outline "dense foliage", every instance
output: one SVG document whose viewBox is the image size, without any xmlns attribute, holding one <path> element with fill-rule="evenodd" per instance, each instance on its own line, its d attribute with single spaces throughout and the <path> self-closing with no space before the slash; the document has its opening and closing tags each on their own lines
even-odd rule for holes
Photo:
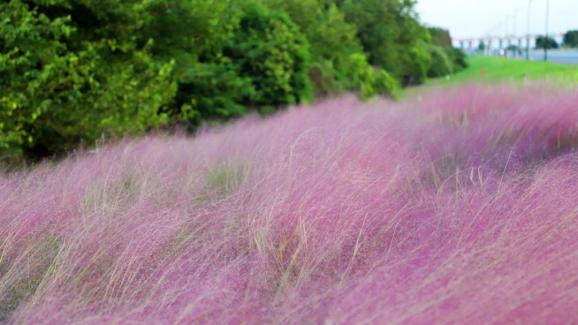
<svg viewBox="0 0 578 325">
<path fill-rule="evenodd" d="M 434 77 L 447 76 L 453 72 L 453 66 L 448 55 L 443 48 L 433 45 L 428 46 L 428 52 L 431 58 L 432 62 L 429 68 L 428 73 L 428 77 Z"/>
<path fill-rule="evenodd" d="M 140 133 L 166 125 L 181 125 L 193 130 L 203 123 L 225 120 L 240 116 L 252 109 L 262 113 L 272 112 L 282 107 L 348 91 L 367 99 L 378 95 L 394 96 L 399 85 L 420 84 L 434 70 L 448 71 L 447 62 L 456 63 L 452 50 L 432 49 L 432 34 L 418 22 L 411 0 L 253 0 L 249 1 L 213 0 L 11 0 L 0 3 L 0 159 L 41 158 L 62 153 L 81 146 L 92 146 L 96 141 Z"/>
<path fill-rule="evenodd" d="M 116 7 L 99 1 L 85 1 L 81 4 L 64 1 L 51 1 L 51 6 L 36 7 L 17 0 L 0 4 L 0 74 L 0 146 L 4 153 L 13 156 L 25 152 L 32 156 L 41 156 L 70 149 L 82 143 L 90 143 L 102 136 L 118 136 L 129 133 L 137 133 L 166 122 L 166 116 L 158 110 L 174 96 L 174 84 L 170 78 L 172 63 L 161 64 L 153 60 L 149 54 L 151 42 L 136 43 L 132 32 L 138 27 L 138 9 L 133 5 L 116 3 Z"/>
<path fill-rule="evenodd" d="M 452 65 L 454 72 L 455 72 L 466 69 L 468 67 L 468 63 L 466 59 L 466 55 L 464 51 L 458 48 L 450 47 L 449 47 L 444 48 L 444 49 L 449 58 L 452 63 Z"/>
<path fill-rule="evenodd" d="M 309 92 L 309 81 L 307 77 L 308 59 L 308 43 L 296 25 L 282 13 L 271 11 L 265 7 L 257 4 L 252 4 L 244 8 L 240 21 L 240 27 L 229 42 L 224 52 L 227 57 L 238 66 L 240 75 L 250 79 L 251 84 L 255 90 L 254 95 L 248 98 L 247 105 L 262 108 L 272 107 L 272 109 L 286 105 L 298 103 L 310 97 Z"/>
<path fill-rule="evenodd" d="M 551 37 L 547 36 L 538 36 L 536 39 L 536 48 L 539 49 L 555 49 L 559 48 L 559 45 L 555 39 Z"/>
<path fill-rule="evenodd" d="M 437 77 L 446 76 L 450 74 L 467 68 L 466 55 L 461 49 L 455 48 L 452 45 L 452 39 L 449 30 L 435 27 L 430 27 L 428 30 L 431 36 L 431 44 L 427 48 L 432 60 L 431 64 L 428 71 L 428 77 Z M 479 46 L 485 46 L 482 41 Z"/>
<path fill-rule="evenodd" d="M 371 64 L 385 69 L 396 77 L 404 85 L 419 84 L 425 80 L 431 61 L 427 51 L 426 44 L 430 40 L 430 36 L 426 28 L 419 23 L 413 10 L 414 0 L 345 0 L 341 6 L 348 22 L 352 23 L 357 29 L 359 38 Z"/>
<path fill-rule="evenodd" d="M 578 30 L 572 30 L 572 31 L 565 32 L 563 40 L 565 46 L 574 48 L 578 47 Z"/>
<path fill-rule="evenodd" d="M 449 30 L 448 30 L 441 28 L 435 27 L 431 27 L 427 29 L 430 33 L 432 40 L 432 44 L 442 47 L 452 47 L 452 43 L 451 36 Z"/>
</svg>

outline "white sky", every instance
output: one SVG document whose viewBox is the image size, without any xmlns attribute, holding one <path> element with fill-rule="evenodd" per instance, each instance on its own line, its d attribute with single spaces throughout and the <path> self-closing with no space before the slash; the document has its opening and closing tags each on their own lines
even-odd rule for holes
<svg viewBox="0 0 578 325">
<path fill-rule="evenodd" d="M 524 35 L 527 29 L 528 5 L 529 0 L 418 0 L 417 9 L 422 21 L 429 25 L 449 28 L 453 38 L 482 37 L 480 36 L 513 34 Z M 550 33 L 562 33 L 572 29 L 578 29 L 578 0 L 550 0 Z M 545 10 L 547 0 L 532 0 L 531 20 L 531 34 L 545 34 Z M 517 9 L 517 19 L 513 18 Z"/>
</svg>

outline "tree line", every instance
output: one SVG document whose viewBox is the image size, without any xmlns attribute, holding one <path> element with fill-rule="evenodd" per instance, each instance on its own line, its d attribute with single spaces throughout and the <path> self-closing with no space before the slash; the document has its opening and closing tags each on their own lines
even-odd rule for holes
<svg viewBox="0 0 578 325">
<path fill-rule="evenodd" d="M 465 67 L 464 54 L 452 47 L 445 30 L 423 27 L 414 10 L 415 0 L 50 0 L 10 0 L 0 3 L 0 156 L 2 160 L 37 159 L 58 155 L 76 148 L 90 146 L 99 140 L 139 134 L 155 129 L 176 126 L 194 131 L 200 124 L 233 119 L 253 110 L 265 115 L 283 107 L 345 92 L 354 92 L 364 99 L 380 95 L 395 97 L 398 87 L 421 84 L 426 78 L 446 75 Z"/>
<path fill-rule="evenodd" d="M 565 33 L 563 37 L 562 44 L 560 44 L 553 38 L 549 36 L 538 36 L 536 39 L 536 49 L 557 49 L 562 46 L 568 48 L 578 48 L 578 30 L 570 30 Z"/>
</svg>

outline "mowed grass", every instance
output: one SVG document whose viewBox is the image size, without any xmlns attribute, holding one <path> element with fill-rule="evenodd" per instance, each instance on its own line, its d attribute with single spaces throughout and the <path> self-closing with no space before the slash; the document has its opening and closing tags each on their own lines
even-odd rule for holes
<svg viewBox="0 0 578 325">
<path fill-rule="evenodd" d="M 468 62 L 470 66 L 466 69 L 454 75 L 444 78 L 440 78 L 429 81 L 427 85 L 432 86 L 454 85 L 460 83 L 478 81 L 494 82 L 534 80 L 547 80 L 553 82 L 558 82 L 574 84 L 578 84 L 578 65 L 565 65 L 539 61 L 529 61 L 497 57 L 479 56 L 473 56 L 468 58 Z"/>
</svg>

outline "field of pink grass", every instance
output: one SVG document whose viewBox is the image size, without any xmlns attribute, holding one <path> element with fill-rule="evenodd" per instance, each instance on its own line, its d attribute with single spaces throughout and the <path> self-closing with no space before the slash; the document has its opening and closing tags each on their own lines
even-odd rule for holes
<svg viewBox="0 0 578 325">
<path fill-rule="evenodd" d="M 0 323 L 21 324 L 113 323 L 184 324 L 522 324 L 578 324 L 578 152 L 578 91 L 542 85 L 518 86 L 467 85 L 457 88 L 433 90 L 399 103 L 380 101 L 362 104 L 352 97 L 330 100 L 311 107 L 294 108 L 267 119 L 249 118 L 223 128 L 206 130 L 194 138 L 153 136 L 97 149 L 96 153 L 78 153 L 58 163 L 46 163 L 29 170 L 0 175 Z"/>
</svg>

